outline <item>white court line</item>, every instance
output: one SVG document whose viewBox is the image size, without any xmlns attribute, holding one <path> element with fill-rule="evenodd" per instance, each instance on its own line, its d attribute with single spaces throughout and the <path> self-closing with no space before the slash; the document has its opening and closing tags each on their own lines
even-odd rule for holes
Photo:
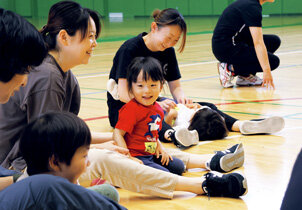
<svg viewBox="0 0 302 210">
<path fill-rule="evenodd" d="M 184 64 L 179 65 L 179 67 L 185 67 L 189 66 L 202 65 L 213 64 L 219 62 L 216 60 L 213 61 L 201 62 L 196 63 Z M 88 76 L 78 76 L 77 79 L 81 79 L 97 77 L 102 77 L 107 76 L 110 74 L 108 73 L 104 74 L 99 74 Z M 286 52 L 276 53 L 276 55 L 282 55 L 297 54 L 302 53 L 301 49 L 300 51 Z"/>
<path fill-rule="evenodd" d="M 302 131 L 302 127 L 300 126 L 298 127 L 285 127 L 281 132 L 285 130 L 292 130 L 301 129 Z"/>
<path fill-rule="evenodd" d="M 110 73 L 107 73 L 103 74 L 99 74 L 88 76 L 78 76 L 75 78 L 80 79 L 91 78 L 95 77 L 99 77 L 108 76 L 109 74 Z"/>
<path fill-rule="evenodd" d="M 201 145 L 211 143 L 213 141 L 201 141 L 196 145 Z"/>
<path fill-rule="evenodd" d="M 301 49 L 300 51 L 284 52 L 276 53 L 276 55 L 288 55 L 293 54 L 302 53 Z"/>
<path fill-rule="evenodd" d="M 201 62 L 188 64 L 182 64 L 178 66 L 180 67 L 195 66 L 196 65 L 203 65 L 217 63 L 219 62 L 216 60 L 214 61 Z"/>
<path fill-rule="evenodd" d="M 234 136 L 230 136 L 223 138 L 226 139 L 230 139 L 243 137 L 243 135 L 232 135 Z"/>
</svg>

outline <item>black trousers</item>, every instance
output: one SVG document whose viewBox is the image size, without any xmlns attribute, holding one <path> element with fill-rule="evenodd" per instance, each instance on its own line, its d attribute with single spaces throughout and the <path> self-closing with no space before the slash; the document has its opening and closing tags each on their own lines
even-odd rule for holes
<svg viewBox="0 0 302 210">
<path fill-rule="evenodd" d="M 301 197 L 302 193 L 302 178 L 301 180 L 302 174 L 302 150 L 301 150 L 297 158 L 294 166 L 292 172 L 290 180 L 282 203 L 281 210 L 287 210 L 300 209 L 302 206 L 302 201 Z"/>
<path fill-rule="evenodd" d="M 251 74 L 255 75 L 257 72 L 261 72 L 263 71 L 258 60 L 251 35 L 250 35 L 249 31 L 245 30 L 236 40 L 236 45 L 224 50 L 224 46 L 220 43 L 212 42 L 212 49 L 215 56 L 220 62 L 224 62 L 233 65 L 235 75 L 245 76 L 245 77 Z M 276 35 L 263 35 L 264 42 L 268 52 L 268 56 L 271 69 L 272 70 L 276 69 L 280 64 L 280 60 L 277 56 L 273 54 L 280 46 L 281 42 L 280 38 Z"/>
<path fill-rule="evenodd" d="M 224 117 L 227 129 L 228 129 L 230 132 L 233 125 L 238 119 L 231 117 L 231 116 L 224 113 L 217 108 L 214 104 L 206 102 L 198 102 L 199 104 L 203 106 L 207 106 L 219 113 L 222 117 Z M 167 141 L 164 137 L 165 132 L 169 129 L 174 129 L 164 121 L 163 120 L 162 128 L 160 132 L 159 133 L 159 137 L 160 141 L 165 142 L 169 142 L 171 141 Z"/>
</svg>

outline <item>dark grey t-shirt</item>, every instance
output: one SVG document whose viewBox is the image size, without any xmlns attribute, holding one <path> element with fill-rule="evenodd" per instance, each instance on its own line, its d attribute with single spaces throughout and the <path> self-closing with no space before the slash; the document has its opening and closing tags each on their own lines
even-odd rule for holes
<svg viewBox="0 0 302 210">
<path fill-rule="evenodd" d="M 26 87 L 22 87 L 9 101 L 8 103 L 0 105 L 0 165 L 6 168 L 12 166 L 18 170 L 22 170 L 25 166 L 25 162 L 21 157 L 18 146 L 23 127 L 28 124 L 31 120 L 48 111 L 68 111 L 78 115 L 80 107 L 80 91 L 78 83 L 75 77 L 69 69 L 65 74 L 52 56 L 48 55 L 40 66 L 34 68 L 28 76 L 28 82 Z"/>
</svg>

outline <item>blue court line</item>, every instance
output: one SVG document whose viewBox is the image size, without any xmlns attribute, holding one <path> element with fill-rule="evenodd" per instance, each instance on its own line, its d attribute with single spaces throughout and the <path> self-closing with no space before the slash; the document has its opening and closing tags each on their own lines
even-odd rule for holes
<svg viewBox="0 0 302 210">
<path fill-rule="evenodd" d="M 286 118 L 288 119 L 301 120 L 302 120 L 302 118 L 290 117 L 292 118 Z"/>
<path fill-rule="evenodd" d="M 75 74 L 76 77 L 85 76 L 91 76 L 101 74 L 109 74 L 109 71 L 104 71 L 106 72 L 99 72 L 83 74 Z M 282 65 L 277 69 L 282 68 L 280 69 L 287 68 L 298 67 L 302 66 L 302 64 L 296 64 L 294 65 Z M 198 78 L 193 79 L 189 80 L 182 80 L 180 81 L 185 81 L 200 80 L 212 78 L 218 77 L 218 75 L 214 76 L 210 76 Z M 214 61 L 212 60 L 210 61 L 196 61 L 180 63 L 180 65 L 183 64 L 191 64 L 203 62 L 209 62 Z M 291 52 L 290 50 L 289 52 Z"/>
<path fill-rule="evenodd" d="M 294 114 L 286 115 L 283 117 L 290 118 L 297 116 L 302 115 L 302 113 L 296 113 Z M 302 118 L 298 118 L 301 119 L 302 119 Z"/>
<path fill-rule="evenodd" d="M 104 91 L 105 90 L 106 92 L 106 89 L 100 88 L 89 88 L 81 87 L 81 91 L 82 89 L 93 90 Z"/>
<path fill-rule="evenodd" d="M 288 68 L 297 67 L 301 67 L 302 65 L 302 64 L 296 64 L 292 65 L 282 65 L 279 67 L 277 67 L 282 69 L 283 68 Z"/>
<path fill-rule="evenodd" d="M 89 95 L 94 94 L 104 93 L 108 91 L 97 91 L 99 92 L 94 92 L 82 93 L 81 96 Z"/>
</svg>

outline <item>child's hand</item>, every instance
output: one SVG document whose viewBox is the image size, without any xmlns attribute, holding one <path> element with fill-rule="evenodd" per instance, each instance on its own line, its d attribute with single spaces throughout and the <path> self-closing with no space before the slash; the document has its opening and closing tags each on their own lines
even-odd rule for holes
<svg viewBox="0 0 302 210">
<path fill-rule="evenodd" d="M 161 153 L 162 158 L 161 156 L 161 161 L 162 165 L 168 165 L 168 164 L 170 160 L 174 161 L 173 160 L 172 156 L 168 154 L 162 146 L 163 145 L 159 144 L 158 145 L 156 149 L 156 156 L 158 159 Z"/>
<path fill-rule="evenodd" d="M 162 155 L 161 160 L 162 165 L 168 165 L 170 160 L 172 160 L 173 162 L 173 160 L 172 156 L 168 154 L 168 153 L 164 151 L 164 152 L 161 153 L 161 157 Z"/>
</svg>

